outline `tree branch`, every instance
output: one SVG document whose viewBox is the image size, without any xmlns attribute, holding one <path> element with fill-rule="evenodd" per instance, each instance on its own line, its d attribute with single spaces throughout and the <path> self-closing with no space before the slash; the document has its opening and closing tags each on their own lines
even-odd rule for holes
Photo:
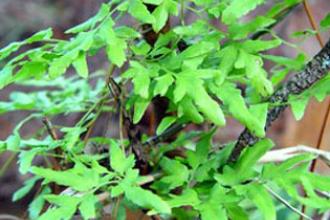
<svg viewBox="0 0 330 220">
<path fill-rule="evenodd" d="M 187 125 L 183 124 L 176 123 L 169 128 L 165 130 L 162 134 L 155 136 L 154 136 L 150 138 L 145 142 L 144 141 L 143 146 L 153 146 L 161 142 L 166 140 L 174 135 L 185 128 L 186 126 Z"/>
<path fill-rule="evenodd" d="M 267 116 L 267 121 L 265 127 L 266 131 L 271 125 L 285 109 L 288 105 L 287 102 L 290 95 L 296 95 L 300 94 L 304 91 L 309 88 L 315 83 L 321 79 L 327 74 L 330 69 L 330 39 L 327 44 L 322 49 L 305 67 L 305 69 L 301 72 L 292 76 L 291 78 L 270 97 L 268 101 L 271 103 L 282 104 L 269 110 Z M 236 162 L 245 147 L 250 146 L 257 142 L 258 138 L 246 128 L 239 137 L 237 142 L 229 158 L 228 162 L 232 163 Z"/>
</svg>

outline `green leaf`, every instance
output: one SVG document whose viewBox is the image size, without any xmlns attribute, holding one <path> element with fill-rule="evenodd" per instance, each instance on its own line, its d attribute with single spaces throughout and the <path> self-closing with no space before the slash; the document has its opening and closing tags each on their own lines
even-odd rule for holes
<svg viewBox="0 0 330 220">
<path fill-rule="evenodd" d="M 253 111 L 248 109 L 244 99 L 241 94 L 241 90 L 237 89 L 235 84 L 229 83 L 226 82 L 219 87 L 214 88 L 215 92 L 219 98 L 223 101 L 224 106 L 228 108 L 229 111 L 233 116 L 236 119 L 248 128 L 251 132 L 255 134 L 259 137 L 265 137 L 265 132 L 264 128 L 265 126 L 265 121 L 261 120 L 265 117 L 261 118 L 257 117 Z M 267 114 L 267 108 L 263 108 L 264 112 L 263 116 Z"/>
<path fill-rule="evenodd" d="M 315 36 L 318 32 L 312 29 L 303 29 L 305 30 L 293 32 L 290 36 L 292 38 L 299 38 L 299 37 L 303 38 Z"/>
<path fill-rule="evenodd" d="M 183 116 L 195 123 L 198 124 L 202 123 L 204 120 L 203 116 L 198 112 L 198 110 L 193 103 L 192 99 L 188 97 L 184 97 L 178 104 L 179 104 L 178 109 L 178 116 Z"/>
<path fill-rule="evenodd" d="M 108 46 L 106 50 L 107 54 L 109 58 L 113 63 L 119 67 L 121 67 L 124 63 L 126 60 L 126 55 L 125 50 L 127 47 L 126 41 L 123 40 L 118 38 L 115 38 Z"/>
<path fill-rule="evenodd" d="M 32 149 L 28 151 L 21 151 L 19 155 L 19 170 L 21 174 L 26 174 L 29 170 L 31 166 L 31 164 L 35 156 L 41 149 L 35 148 Z"/>
<path fill-rule="evenodd" d="M 142 98 L 147 99 L 149 96 L 149 92 L 150 78 L 147 70 L 145 69 L 143 69 L 138 71 L 132 81 L 134 85 L 134 92 L 142 97 Z"/>
<path fill-rule="evenodd" d="M 167 157 L 163 157 L 160 162 L 160 166 L 161 166 L 165 174 L 161 179 L 153 184 L 153 187 L 158 189 L 159 191 L 163 191 L 164 193 L 179 186 L 181 186 L 186 182 L 187 182 L 189 175 L 189 171 L 187 167 L 178 161 L 169 159 Z"/>
<path fill-rule="evenodd" d="M 125 154 L 122 150 L 117 142 L 113 140 L 111 140 L 110 155 L 110 166 L 117 172 L 122 175 L 129 169 L 130 169 L 134 166 L 135 162 L 134 157 L 135 156 L 131 155 L 127 158 L 126 158 Z"/>
<path fill-rule="evenodd" d="M 124 177 L 120 183 L 116 186 L 114 186 L 111 190 L 111 195 L 113 198 L 117 197 L 123 193 L 124 193 L 124 189 L 133 185 L 136 185 L 136 183 L 143 181 L 143 177 L 139 177 L 139 171 L 136 169 L 128 169 Z"/>
<path fill-rule="evenodd" d="M 279 56 L 269 55 L 263 54 L 262 57 L 275 63 L 279 65 L 282 65 L 290 69 L 297 71 L 301 70 L 305 64 L 306 57 L 304 54 L 300 53 L 301 54 L 298 54 L 296 58 L 293 59 L 288 57 Z"/>
<path fill-rule="evenodd" d="M 145 99 L 138 97 L 135 102 L 134 104 L 134 108 L 133 123 L 135 124 L 139 122 L 142 118 L 146 110 L 149 105 L 150 101 L 149 99 Z"/>
<path fill-rule="evenodd" d="M 164 1 L 166 0 L 142 0 L 143 2 L 148 4 L 159 5 Z"/>
<path fill-rule="evenodd" d="M 14 42 L 5 47 L 0 50 L 0 61 L 4 59 L 14 52 L 18 50 L 23 44 L 24 46 L 24 43 L 22 42 Z"/>
<path fill-rule="evenodd" d="M 158 32 L 164 27 L 168 19 L 168 15 L 169 15 L 165 4 L 162 4 L 156 8 L 152 13 L 155 19 L 155 21 L 152 26 L 155 31 Z"/>
<path fill-rule="evenodd" d="M 319 190 L 326 191 L 330 189 L 330 176 L 325 176 L 315 173 L 306 173 L 305 176 L 315 188 Z"/>
<path fill-rule="evenodd" d="M 262 139 L 254 145 L 246 149 L 237 162 L 234 167 L 234 168 L 236 172 L 237 176 L 242 176 L 242 177 L 247 174 L 250 169 L 253 169 L 254 166 L 257 162 L 268 150 L 272 148 L 274 144 L 271 140 L 267 139 Z"/>
<path fill-rule="evenodd" d="M 225 125 L 225 118 L 219 104 L 210 97 L 205 90 L 202 84 L 198 84 L 194 86 L 196 87 L 194 88 L 190 88 L 193 90 L 189 90 L 189 94 L 194 101 L 199 110 L 211 121 L 216 124 L 216 125 L 221 126 Z"/>
<path fill-rule="evenodd" d="M 210 220 L 219 219 L 224 220 L 228 219 L 226 212 L 222 206 L 218 204 L 211 204 L 205 203 L 203 206 L 202 204 L 200 208 L 201 218 L 203 220 Z"/>
<path fill-rule="evenodd" d="M 275 40 L 270 40 L 266 41 L 262 40 L 248 40 L 242 43 L 241 47 L 248 53 L 254 54 L 256 53 L 278 47 L 279 46 L 283 43 L 282 42 L 280 39 L 273 39 Z"/>
<path fill-rule="evenodd" d="M 243 208 L 238 205 L 234 203 L 230 203 L 232 204 L 225 204 L 225 207 L 228 214 L 228 216 L 230 219 L 241 220 L 247 220 L 249 219 L 248 215 Z"/>
<path fill-rule="evenodd" d="M 322 28 L 326 28 L 330 27 L 330 13 L 329 13 L 320 21 L 320 25 Z"/>
<path fill-rule="evenodd" d="M 84 192 L 92 189 L 97 186 L 98 186 L 99 182 L 99 178 L 98 174 L 93 171 L 93 170 L 86 167 L 81 164 L 76 164 L 74 168 L 64 171 L 57 171 L 49 169 L 38 167 L 32 167 L 30 171 L 36 175 L 43 177 L 46 181 L 50 182 L 54 182 L 58 184 L 58 185 L 62 185 L 71 187 L 75 190 Z"/>
<path fill-rule="evenodd" d="M 11 83 L 12 83 L 13 79 L 13 74 L 12 76 L 13 68 L 14 67 L 9 66 L 5 66 L 0 72 L 0 89 L 4 89 L 3 88 Z"/>
<path fill-rule="evenodd" d="M 135 45 L 132 45 L 131 48 L 134 53 L 134 54 L 139 55 L 148 56 L 146 55 L 150 52 L 151 48 L 151 46 L 145 41 L 143 40 L 141 41 Z"/>
<path fill-rule="evenodd" d="M 48 72 L 50 77 L 51 78 L 53 79 L 58 77 L 64 74 L 65 73 L 67 68 L 71 65 L 72 61 L 76 59 L 78 56 L 78 52 L 76 51 L 70 51 L 70 52 L 60 57 L 53 60 L 50 64 Z"/>
<path fill-rule="evenodd" d="M 174 92 L 174 102 L 180 101 L 186 94 L 193 100 L 199 111 L 203 113 L 208 119 L 214 123 L 219 126 L 223 126 L 225 123 L 225 119 L 222 111 L 219 104 L 210 97 L 204 88 L 203 81 L 194 76 L 196 72 L 192 70 L 188 70 L 177 75 L 176 86 Z"/>
<path fill-rule="evenodd" d="M 205 201 L 202 202 L 197 208 L 200 212 L 202 220 L 212 220 L 217 219 L 226 220 L 228 219 L 227 214 L 223 206 L 219 200 L 219 198 L 224 198 L 225 194 L 223 188 L 218 184 L 216 184 L 210 191 L 209 198 Z"/>
<path fill-rule="evenodd" d="M 143 4 L 142 0 L 131 0 L 129 5 L 128 12 L 135 18 L 140 21 L 144 23 L 152 24 L 155 22 L 155 18 L 151 14 L 144 3 Z"/>
<path fill-rule="evenodd" d="M 43 40 L 47 40 L 51 39 L 51 38 L 53 35 L 52 29 L 50 28 L 48 28 L 48 29 L 40 31 L 36 33 L 30 37 L 25 40 L 26 43 L 32 43 L 37 42 Z"/>
<path fill-rule="evenodd" d="M 208 42 L 202 41 L 201 42 L 194 44 L 190 46 L 182 52 L 179 56 L 183 58 L 181 59 L 189 59 L 204 55 L 205 55 L 211 51 L 215 49 L 213 44 Z"/>
<path fill-rule="evenodd" d="M 84 53 L 80 53 L 76 59 L 76 60 L 72 61 L 74 62 L 72 63 L 78 74 L 80 76 L 84 78 L 87 78 L 88 76 L 88 67 L 86 59 L 86 54 Z"/>
<path fill-rule="evenodd" d="M 113 29 L 114 23 L 112 19 L 108 18 L 100 28 L 98 34 L 105 42 L 107 46 L 106 47 L 106 52 L 108 57 L 110 61 L 119 67 L 123 65 L 126 60 L 126 55 L 125 51 L 127 47 L 127 44 L 125 40 L 117 37 L 116 33 Z"/>
<path fill-rule="evenodd" d="M 295 166 L 296 166 L 303 163 L 312 161 L 316 156 L 312 154 L 301 154 L 296 156 L 295 156 L 287 160 L 276 166 L 276 169 L 280 172 L 278 172 L 280 175 L 290 170 L 291 169 L 295 168 Z"/>
<path fill-rule="evenodd" d="M 240 50 L 240 55 L 239 59 L 235 64 L 236 66 L 240 65 L 240 69 L 245 67 L 245 71 L 247 76 L 250 80 L 251 86 L 255 88 L 258 93 L 263 96 L 266 97 L 273 93 L 273 88 L 272 84 L 267 78 L 267 72 L 262 68 L 263 64 L 262 59 L 258 56 L 253 55 L 249 54 L 242 50 Z"/>
<path fill-rule="evenodd" d="M 159 125 L 158 126 L 156 132 L 157 135 L 161 134 L 163 132 L 173 124 L 177 119 L 177 118 L 173 116 L 170 116 L 163 118 Z"/>
<path fill-rule="evenodd" d="M 84 219 L 92 219 L 96 218 L 96 204 L 99 200 L 98 199 L 95 195 L 91 194 L 88 194 L 82 198 L 81 204 L 79 205 L 79 209 L 81 214 Z"/>
<path fill-rule="evenodd" d="M 110 7 L 109 4 L 102 4 L 100 9 L 97 14 L 86 21 L 72 28 L 71 28 L 64 33 L 68 33 L 67 34 L 71 33 L 75 34 L 80 32 L 85 31 L 94 27 L 97 23 L 98 22 L 104 19 L 108 15 L 110 11 Z"/>
<path fill-rule="evenodd" d="M 189 163 L 192 167 L 194 169 L 196 169 L 198 166 L 207 162 L 209 151 L 212 145 L 212 138 L 214 134 L 215 130 L 211 130 L 211 131 L 206 133 L 201 137 L 196 146 L 196 150 L 194 152 L 192 151 L 188 151 L 187 154 L 187 159 Z"/>
<path fill-rule="evenodd" d="M 199 19 L 195 21 L 190 25 L 178 26 L 173 28 L 173 30 L 177 35 L 186 36 L 194 36 L 199 35 L 199 34 L 208 32 L 209 28 L 208 23 L 205 21 L 201 19 Z"/>
<path fill-rule="evenodd" d="M 29 205 L 28 212 L 29 210 L 29 219 L 38 219 L 39 215 L 41 212 L 45 203 L 44 195 L 51 193 L 51 191 L 49 187 L 45 187 L 41 192 Z"/>
<path fill-rule="evenodd" d="M 120 38 L 129 39 L 133 39 L 140 38 L 141 36 L 141 34 L 134 29 L 127 26 L 121 26 L 117 28 L 116 27 L 115 32 L 117 37 Z"/>
<path fill-rule="evenodd" d="M 195 190 L 191 189 L 188 188 L 181 193 L 183 194 L 177 195 L 170 195 L 171 198 L 170 199 L 166 201 L 170 206 L 172 208 L 180 207 L 185 206 L 190 206 L 194 207 L 200 204 L 201 201 L 200 200 L 198 197 L 198 195 Z"/>
<path fill-rule="evenodd" d="M 169 87 L 173 84 L 174 80 L 171 74 L 169 73 L 165 74 L 164 75 L 157 78 L 156 79 L 156 85 L 154 89 L 154 96 L 158 95 L 164 96 L 168 90 Z"/>
<path fill-rule="evenodd" d="M 220 74 L 216 77 L 216 84 L 220 86 L 224 81 L 228 74 L 233 69 L 235 61 L 237 58 L 238 52 L 235 46 L 228 46 L 226 47 L 220 51 L 220 57 L 221 59 L 219 67 Z"/>
<path fill-rule="evenodd" d="M 305 110 L 308 104 L 309 99 L 307 98 L 309 97 L 305 97 L 301 99 L 292 99 L 294 100 L 290 101 L 291 109 L 293 113 L 296 120 L 301 120 L 303 118 Z"/>
<path fill-rule="evenodd" d="M 155 19 L 155 21 L 152 25 L 155 32 L 159 32 L 165 25 L 168 20 L 169 16 L 169 14 L 173 14 L 173 15 L 177 16 L 178 12 L 178 9 L 177 2 L 176 2 L 172 0 L 166 0 L 162 1 L 159 1 L 157 5 L 159 5 L 152 13 Z"/>
<path fill-rule="evenodd" d="M 14 79 L 15 82 L 19 82 L 27 79 L 34 78 L 38 79 L 39 78 L 46 72 L 47 68 L 47 64 L 43 62 L 33 61 L 32 61 L 24 64 L 20 70 L 15 74 Z"/>
<path fill-rule="evenodd" d="M 253 113 L 255 117 L 258 118 L 258 122 L 261 128 L 262 126 L 264 130 L 266 124 L 268 111 L 268 103 L 261 103 L 257 104 L 251 105 L 249 110 L 252 115 Z M 260 131 L 260 136 L 262 137 L 263 132 Z"/>
<path fill-rule="evenodd" d="M 235 23 L 229 26 L 229 32 L 233 39 L 236 40 L 242 39 L 246 38 L 249 34 L 254 33 L 260 30 L 262 30 L 275 22 L 276 20 L 262 16 L 259 16 L 254 19 L 253 20 L 246 23 L 240 24 L 235 24 Z"/>
<path fill-rule="evenodd" d="M 7 146 L 7 150 L 14 151 L 18 151 L 20 146 L 21 139 L 19 135 L 18 134 L 14 134 L 10 136 L 9 136 L 6 141 Z"/>
<path fill-rule="evenodd" d="M 45 195 L 44 198 L 49 202 L 59 207 L 59 208 L 48 209 L 39 219 L 41 220 L 56 219 L 71 219 L 74 214 L 76 211 L 78 205 L 81 200 L 81 198 L 68 196 L 69 195 Z"/>
<path fill-rule="evenodd" d="M 164 214 L 169 214 L 171 213 L 171 209 L 168 203 L 167 203 L 161 198 L 157 195 L 149 191 L 136 186 L 128 186 L 126 187 L 125 188 L 125 197 L 132 202 L 137 205 L 143 208 L 150 209 L 155 212 L 157 213 Z"/>
<path fill-rule="evenodd" d="M 24 182 L 24 186 L 16 191 L 13 196 L 13 202 L 15 202 L 19 200 L 28 194 L 35 185 L 36 181 L 40 179 L 39 177 L 33 177 Z"/>
<path fill-rule="evenodd" d="M 251 201 L 256 205 L 263 215 L 265 220 L 276 220 L 276 211 L 273 200 L 272 199 L 269 194 L 263 186 L 255 183 L 247 185 L 248 192 L 248 196 Z"/>
<path fill-rule="evenodd" d="M 233 0 L 229 3 L 231 4 L 223 11 L 222 17 L 222 21 L 226 24 L 230 24 L 233 23 L 239 18 L 243 16 L 252 10 L 253 10 L 259 5 L 265 2 L 263 1 L 265 0 Z"/>
<path fill-rule="evenodd" d="M 76 126 L 76 127 L 62 128 L 61 130 L 66 133 L 64 137 L 64 145 L 66 150 L 71 151 L 74 149 L 78 141 L 80 141 L 80 137 L 82 133 L 87 129 L 82 127 Z"/>
</svg>

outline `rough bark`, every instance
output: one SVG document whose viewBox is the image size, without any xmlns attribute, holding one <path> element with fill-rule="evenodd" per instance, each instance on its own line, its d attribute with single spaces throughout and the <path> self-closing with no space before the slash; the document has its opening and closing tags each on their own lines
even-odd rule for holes
<svg viewBox="0 0 330 220">
<path fill-rule="evenodd" d="M 297 95 L 309 88 L 315 83 L 324 77 L 329 72 L 330 68 L 330 39 L 325 46 L 319 53 L 315 55 L 311 61 L 306 65 L 304 70 L 299 73 L 294 75 L 275 92 L 269 99 L 269 103 L 274 103 L 281 104 L 276 107 L 270 109 L 267 115 L 267 121 L 265 126 L 265 130 L 270 127 L 273 121 L 277 119 L 287 106 L 287 102 L 290 94 Z M 254 144 L 258 141 L 258 138 L 246 128 L 239 137 L 237 142 L 229 158 L 229 163 L 233 163 L 237 161 L 241 153 L 245 148 Z"/>
</svg>

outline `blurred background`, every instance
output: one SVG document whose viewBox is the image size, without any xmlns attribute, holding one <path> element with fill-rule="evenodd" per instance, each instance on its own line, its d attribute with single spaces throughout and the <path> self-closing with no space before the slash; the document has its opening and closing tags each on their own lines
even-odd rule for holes
<svg viewBox="0 0 330 220">
<path fill-rule="evenodd" d="M 17 41 L 25 38 L 42 29 L 52 27 L 56 38 L 65 39 L 64 31 L 69 28 L 82 22 L 94 14 L 98 9 L 101 3 L 106 1 L 98 0 L 0 0 L 0 49 L 12 41 Z M 277 120 L 269 131 L 268 135 L 276 141 L 277 147 L 287 147 L 301 145 L 315 147 L 319 136 L 329 100 L 322 103 L 311 101 L 309 105 L 304 118 L 298 122 L 293 118 L 291 111 L 288 108 L 283 115 Z M 22 186 L 22 182 L 28 177 L 19 175 L 15 160 L 9 164 L 5 162 L 12 156 L 6 152 L 0 156 L 0 213 L 9 213 L 21 216 L 26 208 L 31 196 L 15 203 L 11 202 L 11 197 L 14 192 Z M 301 38 L 289 39 L 289 36 L 296 31 L 310 28 L 309 22 L 301 4 L 289 16 L 280 23 L 276 28 L 277 33 L 282 37 L 298 44 L 305 51 L 308 56 L 312 56 L 319 51 L 320 47 L 314 36 L 303 40 Z M 3 140 L 10 134 L 17 123 L 29 114 L 29 112 L 14 112 L 0 116 L 0 139 Z M 235 140 L 243 128 L 237 122 L 229 120 L 227 128 L 219 129 L 216 140 L 223 141 Z M 328 0 L 309 0 L 310 5 L 316 19 L 317 23 L 330 11 L 330 5 Z M 0 101 L 6 101 L 11 91 L 21 89 L 27 92 L 29 91 L 14 85 L 6 88 L 0 91 Z M 281 47 L 271 52 L 278 55 L 294 57 L 297 53 L 288 47 Z M 322 141 L 322 149 L 330 151 L 330 122 L 327 121 L 326 134 Z M 28 136 L 35 126 L 41 126 L 41 122 L 35 121 L 22 128 L 22 136 Z M 93 62 L 93 69 L 98 69 L 107 65 L 105 59 L 100 57 L 97 62 Z M 317 168 L 318 172 L 321 172 L 330 174 L 330 170 L 319 160 Z M 68 117 L 64 123 L 73 124 L 77 117 Z M 330 33 L 322 33 L 323 41 L 329 40 Z M 272 4 L 272 0 L 268 0 L 268 4 Z M 188 20 L 193 18 L 187 14 Z M 3 169 L 5 165 L 7 168 Z"/>
</svg>

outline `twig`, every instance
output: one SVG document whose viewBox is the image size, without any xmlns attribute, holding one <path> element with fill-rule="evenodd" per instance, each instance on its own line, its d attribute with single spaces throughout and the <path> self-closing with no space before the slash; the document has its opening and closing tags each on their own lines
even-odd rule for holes
<svg viewBox="0 0 330 220">
<path fill-rule="evenodd" d="M 112 213 L 113 218 L 117 218 L 117 215 L 120 203 L 122 199 L 122 196 L 118 196 L 120 197 L 116 198 L 116 200 L 115 204 L 113 208 L 113 215 Z"/>
<path fill-rule="evenodd" d="M 282 11 L 281 11 L 272 18 L 277 20 L 276 21 L 276 22 L 272 24 L 265 28 L 267 29 L 271 29 L 275 27 L 277 25 L 289 15 L 299 4 L 299 3 L 296 4 L 290 7 L 286 8 Z M 252 35 L 251 38 L 252 39 L 254 40 L 259 38 L 263 35 L 268 33 L 269 32 L 265 30 L 261 30 Z"/>
<path fill-rule="evenodd" d="M 47 131 L 52 138 L 54 140 L 58 140 L 58 136 L 54 128 L 51 123 L 51 122 L 47 117 L 43 117 L 42 120 L 42 121 L 45 126 L 47 130 Z"/>
<path fill-rule="evenodd" d="M 8 214 L 0 214 L 0 220 L 22 220 L 22 219 L 16 216 Z"/>
<path fill-rule="evenodd" d="M 145 142 L 144 141 L 143 146 L 152 146 L 156 145 L 161 142 L 166 140 L 171 137 L 175 134 L 184 129 L 186 126 L 187 125 L 183 124 L 176 123 L 169 128 L 165 130 L 162 134 L 155 136 L 154 136 L 150 138 Z"/>
<path fill-rule="evenodd" d="M 320 34 L 318 30 L 317 24 L 316 23 L 311 9 L 309 5 L 307 0 L 304 0 L 303 3 L 304 8 L 306 13 L 308 17 L 308 19 L 314 31 L 316 31 L 316 37 L 321 47 L 324 47 L 324 43 Z"/>
<path fill-rule="evenodd" d="M 268 152 L 258 161 L 259 163 L 280 162 L 284 161 L 303 153 L 309 153 L 314 155 L 323 160 L 330 166 L 330 152 L 325 151 L 305 146 L 297 146 L 295 147 L 291 147 L 277 150 L 273 150 Z"/>
<path fill-rule="evenodd" d="M 54 128 L 51 123 L 51 122 L 47 117 L 43 117 L 42 120 L 42 121 L 45 126 L 47 130 L 47 131 L 53 140 L 58 140 L 58 136 Z M 51 157 L 50 158 L 51 164 L 55 171 L 56 170 L 61 170 L 61 166 L 57 160 L 55 158 Z M 61 152 L 57 151 L 59 149 L 55 149 L 55 153 L 59 153 Z M 55 191 L 57 192 L 58 191 L 58 187 L 55 187 Z M 46 160 L 46 157 L 45 158 Z"/>
<path fill-rule="evenodd" d="M 8 159 L 7 159 L 3 165 L 0 170 L 0 177 L 2 177 L 8 168 L 14 160 L 16 157 L 16 153 L 11 153 L 11 154 Z"/>
<path fill-rule="evenodd" d="M 184 12 L 185 0 L 180 0 L 180 20 L 182 26 L 183 24 L 184 26 L 185 22 L 184 16 L 185 16 Z"/>
<path fill-rule="evenodd" d="M 292 211 L 299 215 L 300 216 L 306 219 L 311 220 L 312 220 L 312 218 L 303 213 L 298 209 L 294 207 L 288 202 L 283 198 L 271 189 L 271 188 L 264 184 L 264 186 L 271 195 L 281 203 L 291 210 Z"/>
<path fill-rule="evenodd" d="M 95 127 L 95 123 L 101 112 L 102 107 L 104 104 L 106 100 L 107 96 L 107 92 L 105 91 L 105 95 L 102 94 L 102 96 L 98 102 L 96 103 L 95 108 L 91 108 L 93 109 L 89 111 L 85 114 L 91 114 L 96 108 L 97 112 L 97 113 L 93 120 L 91 121 L 87 127 L 88 127 L 88 129 L 84 137 L 84 144 L 86 145 L 94 127 Z M 109 86 L 110 81 L 113 80 L 112 77 L 112 75 L 115 69 L 115 67 L 112 63 L 109 69 L 109 73 L 107 75 L 106 73 L 105 80 L 106 84 L 105 85 L 105 89 Z"/>
</svg>

